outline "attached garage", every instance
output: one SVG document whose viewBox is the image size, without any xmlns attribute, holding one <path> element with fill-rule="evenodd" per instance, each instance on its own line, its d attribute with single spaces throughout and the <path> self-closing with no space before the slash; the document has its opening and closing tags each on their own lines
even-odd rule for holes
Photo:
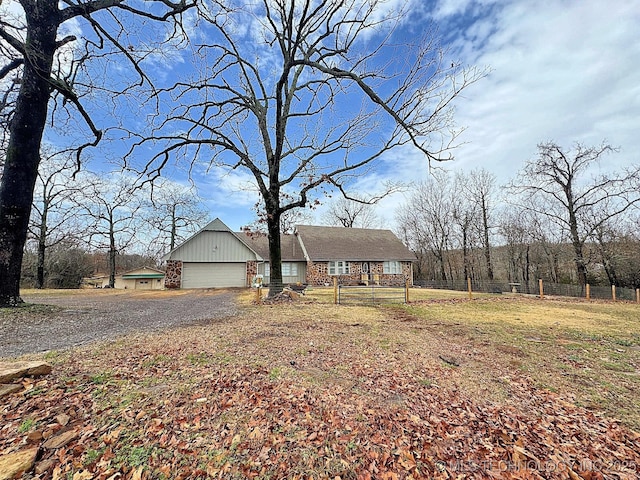
<svg viewBox="0 0 640 480">
<path fill-rule="evenodd" d="M 257 262 L 263 261 L 241 236 L 234 233 L 223 223 L 219 219 L 215 219 L 197 233 L 163 257 L 166 264 L 165 288 L 210 288 L 247 287 L 257 272 Z"/>
<path fill-rule="evenodd" d="M 205 288 L 228 287 L 246 287 L 246 263 L 194 263 L 184 262 L 182 268 L 182 288 Z"/>
</svg>

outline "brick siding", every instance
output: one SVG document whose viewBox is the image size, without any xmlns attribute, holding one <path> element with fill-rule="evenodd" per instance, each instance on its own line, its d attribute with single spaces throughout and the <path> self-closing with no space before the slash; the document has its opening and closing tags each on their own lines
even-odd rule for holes
<svg viewBox="0 0 640 480">
<path fill-rule="evenodd" d="M 170 289 L 177 289 L 181 288 L 181 283 L 182 269 L 183 263 L 179 260 L 168 260 L 167 262 L 165 276 L 165 288 Z"/>
<path fill-rule="evenodd" d="M 363 279 L 362 275 L 362 266 L 363 262 L 349 262 L 350 270 L 350 274 L 334 275 L 329 275 L 328 268 L 328 262 L 307 262 L 307 270 L 306 283 L 317 286 L 326 285 L 333 285 L 333 278 L 338 278 L 339 284 L 346 285 L 356 285 L 362 283 Z M 369 262 L 370 273 L 367 278 L 369 284 L 375 283 L 376 278 L 380 285 L 389 286 L 404 286 L 407 279 L 413 284 L 412 279 L 412 266 L 411 262 L 401 262 L 403 274 L 383 274 L 383 262 Z"/>
</svg>

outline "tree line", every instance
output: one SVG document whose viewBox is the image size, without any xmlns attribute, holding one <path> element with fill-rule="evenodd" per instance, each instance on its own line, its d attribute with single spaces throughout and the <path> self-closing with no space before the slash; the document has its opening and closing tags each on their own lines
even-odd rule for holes
<svg viewBox="0 0 640 480">
<path fill-rule="evenodd" d="M 499 186 L 494 175 L 481 168 L 465 173 L 436 172 L 432 177 L 418 185 L 397 212 L 397 229 L 401 237 L 417 256 L 415 272 L 417 279 L 446 282 L 459 282 L 470 278 L 477 282 L 506 281 L 516 283 L 530 284 L 540 278 L 555 283 L 604 284 L 640 288 L 640 165 L 632 165 L 616 170 L 607 166 L 603 157 L 616 151 L 607 142 L 597 146 L 576 145 L 569 149 L 552 142 L 538 144 L 537 156 L 528 161 L 507 185 Z"/>
<path fill-rule="evenodd" d="M 415 281 L 455 283 L 471 278 L 476 283 L 506 282 L 531 285 L 541 278 L 552 283 L 601 284 L 640 288 L 640 173 L 638 166 L 598 173 L 606 155 L 615 151 L 607 143 L 592 148 L 578 143 L 569 151 L 554 143 L 538 145 L 538 155 L 526 163 L 514 179 L 505 185 L 498 185 L 495 175 L 482 168 L 453 174 L 443 170 L 436 171 L 425 181 L 414 186 L 396 213 L 396 233 L 416 253 Z M 209 215 L 194 189 L 164 180 L 155 184 L 139 184 L 138 178 L 121 173 L 93 173 L 87 170 L 74 175 L 74 157 L 67 152 L 45 153 L 39 169 L 22 272 L 22 285 L 31 287 L 77 288 L 83 278 L 98 272 L 108 274 L 112 287 L 117 273 L 141 266 L 158 264 L 160 255 L 172 249 L 206 223 Z M 325 224 L 353 228 L 380 228 L 382 221 L 372 204 L 339 197 L 328 203 L 320 221 Z M 296 224 L 314 222 L 309 210 L 293 209 L 280 218 L 282 232 L 291 233 Z M 256 204 L 256 220 L 245 229 L 265 231 L 266 221 Z"/>
<path fill-rule="evenodd" d="M 23 286 L 69 288 L 77 288 L 82 278 L 97 273 L 109 274 L 109 284 L 113 287 L 117 273 L 145 265 L 153 266 L 158 263 L 160 255 L 172 249 L 189 234 L 198 230 L 209 217 L 195 189 L 165 180 L 154 184 L 140 184 L 137 177 L 121 172 L 96 173 L 85 169 L 74 174 L 73 164 L 77 160 L 68 152 L 44 153 L 38 173 L 25 248 L 25 259 L 21 274 Z"/>
</svg>

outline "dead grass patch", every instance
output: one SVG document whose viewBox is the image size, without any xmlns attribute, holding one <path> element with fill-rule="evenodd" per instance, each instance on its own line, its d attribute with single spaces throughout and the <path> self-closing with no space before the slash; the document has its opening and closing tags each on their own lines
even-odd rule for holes
<svg viewBox="0 0 640 480">
<path fill-rule="evenodd" d="M 470 301 L 454 294 L 446 298 L 425 298 L 423 303 L 370 307 L 336 306 L 322 301 L 330 293 L 314 291 L 291 305 L 254 305 L 252 291 L 240 294 L 241 314 L 228 320 L 155 334 L 128 336 L 118 341 L 73 351 L 72 355 L 50 356 L 54 375 L 32 383 L 31 394 L 9 399 L 0 413 L 0 452 L 16 450 L 40 424 L 55 431 L 55 417 L 65 412 L 79 432 L 78 440 L 55 452 L 45 452 L 44 459 L 53 461 L 46 474 L 82 478 L 83 472 L 98 479 L 120 474 L 125 478 L 356 478 L 549 478 L 603 478 L 596 475 L 636 479 L 640 462 L 640 436 L 610 419 L 615 414 L 630 428 L 640 426 L 631 404 L 640 402 L 638 378 L 630 370 L 638 367 L 637 305 L 571 304 L 561 302 L 487 297 Z M 31 419 L 35 426 L 27 433 L 24 419 Z M 587 403 L 598 392 L 602 402 Z"/>
</svg>

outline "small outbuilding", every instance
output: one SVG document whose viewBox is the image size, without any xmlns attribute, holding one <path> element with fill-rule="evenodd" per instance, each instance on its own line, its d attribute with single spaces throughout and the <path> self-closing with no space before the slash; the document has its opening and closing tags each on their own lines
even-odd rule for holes
<svg viewBox="0 0 640 480">
<path fill-rule="evenodd" d="M 164 288 L 164 284 L 165 272 L 162 270 L 145 266 L 116 275 L 114 288 L 119 289 L 144 290 L 159 290 Z M 84 279 L 82 284 L 94 288 L 108 288 L 109 284 L 109 275 L 97 275 L 93 277 Z"/>
</svg>

